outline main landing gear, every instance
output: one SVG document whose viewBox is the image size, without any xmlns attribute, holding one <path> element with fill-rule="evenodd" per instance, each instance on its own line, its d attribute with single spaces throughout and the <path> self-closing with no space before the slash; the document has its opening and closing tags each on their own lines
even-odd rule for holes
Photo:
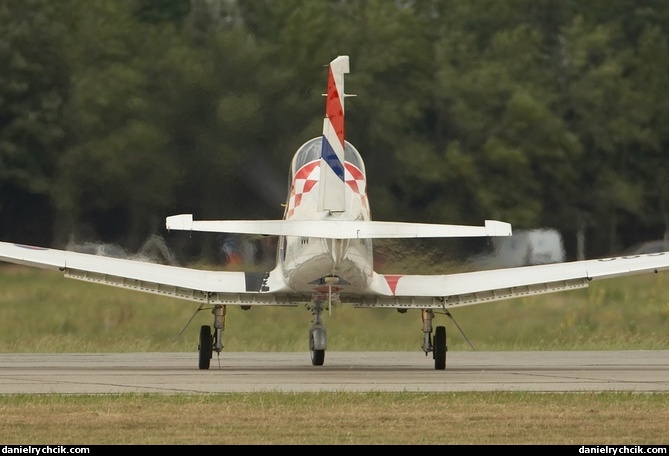
<svg viewBox="0 0 669 456">
<path fill-rule="evenodd" d="M 436 326 L 434 333 L 434 339 L 432 336 L 432 321 L 434 317 L 434 311 L 431 309 L 426 309 L 422 311 L 423 331 L 424 335 L 423 346 L 423 350 L 427 356 L 428 352 L 432 352 L 435 368 L 437 370 L 444 370 L 446 366 L 446 354 L 447 350 L 446 337 L 446 328 L 443 326 Z"/>
<path fill-rule="evenodd" d="M 199 337 L 199 369 L 205 370 L 210 368 L 213 352 L 220 353 L 223 348 L 223 333 L 225 322 L 226 307 L 222 305 L 215 305 L 212 310 L 214 317 L 214 329 L 213 334 L 211 326 L 205 325 L 201 326 Z M 446 366 L 446 355 L 447 351 L 446 336 L 446 327 L 437 325 L 434 329 L 434 337 L 432 322 L 434 318 L 434 311 L 430 309 L 423 309 L 422 313 L 423 331 L 423 350 L 427 356 L 431 351 L 436 370 L 444 370 Z M 310 307 L 313 316 L 312 325 L 309 331 L 309 346 L 311 353 L 311 361 L 313 366 L 322 366 L 324 363 L 327 338 L 327 333 L 321 317 L 323 310 L 332 303 L 325 304 L 325 300 L 314 300 Z"/>
<path fill-rule="evenodd" d="M 214 318 L 214 333 L 212 334 L 210 326 L 206 325 L 201 326 L 200 330 L 198 352 L 199 350 L 199 369 L 205 370 L 209 369 L 214 350 L 219 354 L 223 348 L 223 341 L 222 334 L 224 329 L 226 308 L 224 305 L 215 305 L 212 311 Z"/>
</svg>

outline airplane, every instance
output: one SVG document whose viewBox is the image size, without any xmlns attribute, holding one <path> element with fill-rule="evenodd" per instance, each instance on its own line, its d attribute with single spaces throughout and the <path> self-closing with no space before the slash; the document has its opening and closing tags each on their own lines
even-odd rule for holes
<svg viewBox="0 0 669 456">
<path fill-rule="evenodd" d="M 426 356 L 431 353 L 436 371 L 446 369 L 446 327 L 432 325 L 437 312 L 450 316 L 450 308 L 588 287 L 589 281 L 642 273 L 656 273 L 669 269 L 669 252 L 437 275 L 387 274 L 374 272 L 372 239 L 393 238 L 432 238 L 512 236 L 511 224 L 487 219 L 482 226 L 431 224 L 372 220 L 364 162 L 358 150 L 345 139 L 345 110 L 344 75 L 349 73 L 349 56 L 340 54 L 328 64 L 327 90 L 322 134 L 307 141 L 295 152 L 289 167 L 290 185 L 283 217 L 278 220 L 194 220 L 192 214 L 180 214 L 167 217 L 165 227 L 170 230 L 278 236 L 275 268 L 267 272 L 223 271 L 198 269 L 4 242 L 0 242 L 0 260 L 33 267 L 60 270 L 65 277 L 181 299 L 198 303 L 198 310 L 211 309 L 214 325 L 201 325 L 198 343 L 198 368 L 208 370 L 214 353 L 221 354 L 227 306 L 239 306 L 246 310 L 256 306 L 305 306 L 313 313 L 308 342 L 312 366 L 323 366 L 327 347 L 327 333 L 321 314 L 336 305 L 349 305 L 359 308 L 388 308 L 404 313 L 410 310 L 420 311 L 423 332 L 422 349 Z"/>
</svg>

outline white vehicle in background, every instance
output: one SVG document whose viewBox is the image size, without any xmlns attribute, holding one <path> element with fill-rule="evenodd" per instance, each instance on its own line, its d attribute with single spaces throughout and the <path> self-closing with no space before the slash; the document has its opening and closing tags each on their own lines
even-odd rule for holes
<svg viewBox="0 0 669 456">
<path fill-rule="evenodd" d="M 517 267 L 565 262 L 566 257 L 561 233 L 554 229 L 534 229 L 530 230 L 515 230 L 511 237 L 495 237 L 491 239 L 492 252 L 478 256 L 473 260 L 473 264 L 479 269 L 491 269 Z"/>
</svg>

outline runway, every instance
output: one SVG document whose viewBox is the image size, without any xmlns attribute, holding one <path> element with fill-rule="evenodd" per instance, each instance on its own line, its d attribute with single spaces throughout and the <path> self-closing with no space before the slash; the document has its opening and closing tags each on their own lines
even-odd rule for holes
<svg viewBox="0 0 669 456">
<path fill-rule="evenodd" d="M 308 352 L 275 353 L 242 352 L 214 354 L 210 370 L 198 370 L 196 353 L 58 354 L 0 354 L 0 394 L 33 393 L 99 394 L 104 393 L 211 393 L 273 391 L 284 392 L 363 392 L 386 391 L 441 392 L 481 391 L 529 391 L 552 392 L 615 391 L 655 392 L 669 391 L 669 351 L 593 351 L 587 352 L 565 351 L 533 352 L 448 352 L 446 370 L 436 371 L 432 359 L 419 352 L 327 352 L 324 366 L 312 366 Z"/>
</svg>

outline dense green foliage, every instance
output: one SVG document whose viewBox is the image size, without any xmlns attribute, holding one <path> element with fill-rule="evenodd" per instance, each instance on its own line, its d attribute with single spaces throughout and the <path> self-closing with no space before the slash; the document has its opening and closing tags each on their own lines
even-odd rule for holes
<svg viewBox="0 0 669 456">
<path fill-rule="evenodd" d="M 105 240 L 136 250 L 149 235 L 161 233 L 165 216 L 187 211 L 199 218 L 280 218 L 286 187 L 286 170 L 294 150 L 304 141 L 320 134 L 325 78 L 324 65 L 339 54 L 350 54 L 352 71 L 345 88 L 358 97 L 347 99 L 347 136 L 365 157 L 374 218 L 476 224 L 487 218 L 506 220 L 516 228 L 556 227 L 565 235 L 569 257 L 577 257 L 576 238 L 587 239 L 580 257 L 616 253 L 639 241 L 669 236 L 669 27 L 669 3 L 658 0 L 590 1 L 516 0 L 509 1 L 267 0 L 65 0 L 5 0 L 0 5 L 0 239 L 62 247 L 69 241 Z"/>
</svg>

